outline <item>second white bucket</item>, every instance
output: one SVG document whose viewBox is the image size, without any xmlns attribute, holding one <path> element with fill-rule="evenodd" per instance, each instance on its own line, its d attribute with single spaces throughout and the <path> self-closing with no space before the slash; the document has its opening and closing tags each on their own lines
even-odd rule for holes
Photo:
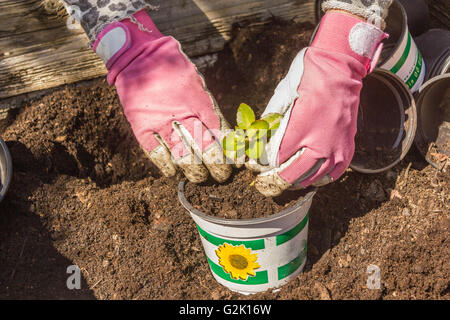
<svg viewBox="0 0 450 320">
<path fill-rule="evenodd" d="M 213 276 L 218 282 L 231 290 L 244 294 L 251 294 L 282 286 L 298 275 L 303 269 L 306 262 L 308 226 L 308 213 L 315 191 L 308 193 L 303 199 L 292 206 L 274 215 L 265 218 L 232 220 L 219 218 L 205 214 L 197 210 L 189 203 L 184 194 L 184 180 L 179 185 L 178 195 L 180 202 L 189 212 L 197 226 L 208 262 Z"/>
<path fill-rule="evenodd" d="M 424 60 L 408 29 L 407 18 L 406 12 L 403 6 L 396 0 L 395 0 L 389 10 L 388 16 L 386 19 L 386 31 L 390 36 L 385 43 L 381 58 L 378 66 L 383 69 L 388 70 L 395 74 L 402 79 L 413 93 L 419 90 L 425 79 L 426 68 Z"/>
<path fill-rule="evenodd" d="M 426 69 L 424 60 L 408 28 L 408 17 L 405 9 L 399 0 L 394 0 L 390 8 L 386 21 L 386 27 L 385 32 L 389 34 L 389 38 L 383 41 L 384 47 L 379 61 L 377 67 L 391 72 L 398 76 L 409 88 L 413 93 L 418 91 L 424 82 Z M 319 22 L 324 13 L 321 9 L 322 4 L 325 0 L 316 0 L 316 17 Z M 416 11 L 417 8 L 410 7 L 411 12 Z M 312 38 L 314 38 L 318 25 L 313 34 Z M 418 1 L 415 5 L 421 5 Z"/>
</svg>

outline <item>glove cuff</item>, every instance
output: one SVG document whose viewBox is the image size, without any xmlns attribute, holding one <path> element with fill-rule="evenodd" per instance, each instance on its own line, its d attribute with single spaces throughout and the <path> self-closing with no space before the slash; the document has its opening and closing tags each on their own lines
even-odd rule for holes
<svg viewBox="0 0 450 320">
<path fill-rule="evenodd" d="M 325 12 L 329 10 L 336 9 L 344 10 L 351 13 L 361 17 L 365 19 L 369 22 L 383 29 L 385 28 L 385 19 L 388 13 L 388 9 L 392 3 L 393 0 L 380 0 L 376 1 L 358 0 L 327 0 L 322 4 L 322 8 Z"/>
<path fill-rule="evenodd" d="M 107 79 L 109 84 L 114 84 L 117 75 L 133 60 L 145 49 L 146 44 L 151 41 L 155 41 L 163 36 L 148 15 L 145 10 L 141 10 L 129 18 L 124 19 L 119 22 L 114 22 L 106 26 L 98 35 L 93 45 L 93 49 L 105 64 L 108 71 Z"/>
<path fill-rule="evenodd" d="M 344 13 L 336 12 L 328 12 L 322 19 L 315 38 L 311 46 L 312 47 L 328 51 L 335 52 L 351 56 L 365 66 L 369 73 L 375 66 L 382 49 L 381 41 L 389 36 L 375 26 L 353 16 Z"/>
</svg>

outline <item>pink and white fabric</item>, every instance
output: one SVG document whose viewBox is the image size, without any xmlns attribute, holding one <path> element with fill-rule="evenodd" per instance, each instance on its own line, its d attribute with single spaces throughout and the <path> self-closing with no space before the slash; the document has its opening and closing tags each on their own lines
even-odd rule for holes
<svg viewBox="0 0 450 320">
<path fill-rule="evenodd" d="M 224 163 L 222 149 L 217 141 L 226 125 L 217 107 L 214 99 L 207 90 L 203 79 L 193 64 L 183 52 L 179 43 L 172 37 L 161 34 L 145 11 L 141 10 L 128 19 L 111 23 L 99 33 L 92 47 L 105 63 L 108 70 L 107 81 L 116 87 L 125 114 L 139 143 L 150 158 L 166 176 L 174 176 L 177 166 L 181 168 L 190 181 L 199 182 L 206 180 L 209 171 L 216 180 L 225 181 L 231 173 L 231 168 Z"/>
<path fill-rule="evenodd" d="M 329 12 L 323 18 L 315 38 L 311 46 L 301 51 L 294 60 L 286 77 L 280 82 L 263 115 L 278 113 L 284 115 L 279 128 L 267 146 L 269 164 L 258 177 L 256 183 L 257 189 L 267 196 L 279 195 L 284 189 L 296 187 L 306 187 L 312 184 L 327 182 L 338 179 L 350 164 L 355 148 L 354 141 L 362 80 L 375 65 L 382 47 L 380 43 L 387 35 L 380 29 L 354 16 L 339 12 Z"/>
</svg>

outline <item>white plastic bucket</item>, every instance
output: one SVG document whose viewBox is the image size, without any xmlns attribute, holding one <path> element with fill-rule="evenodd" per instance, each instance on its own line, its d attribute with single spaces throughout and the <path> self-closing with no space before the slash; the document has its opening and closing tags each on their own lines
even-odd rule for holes
<svg viewBox="0 0 450 320">
<path fill-rule="evenodd" d="M 417 128 L 417 113 L 415 101 L 411 92 L 403 81 L 394 74 L 383 69 L 377 68 L 363 80 L 363 88 L 361 92 L 358 114 L 357 133 L 355 139 L 355 153 L 350 166 L 353 170 L 363 173 L 378 173 L 386 171 L 400 162 L 407 154 L 413 143 Z"/>
<path fill-rule="evenodd" d="M 12 161 L 10 153 L 7 146 L 5 142 L 0 138 L 0 201 L 2 201 L 8 190 L 12 177 Z"/>
<path fill-rule="evenodd" d="M 431 29 L 419 37 L 415 38 L 416 43 L 424 58 L 427 68 L 425 82 L 434 77 L 440 75 L 447 73 L 450 69 L 450 30 L 440 29 Z"/>
<path fill-rule="evenodd" d="M 383 69 L 388 70 L 395 74 L 404 81 L 412 92 L 418 91 L 424 81 L 426 72 L 424 60 L 408 29 L 407 18 L 406 12 L 402 5 L 396 0 L 395 0 L 389 10 L 389 14 L 386 20 L 386 32 L 390 35 L 389 39 L 385 42 L 381 60 L 378 66 Z"/>
<path fill-rule="evenodd" d="M 389 13 L 386 19 L 386 27 L 385 32 L 389 34 L 389 38 L 385 40 L 380 60 L 376 67 L 390 71 L 399 77 L 409 88 L 413 93 L 419 90 L 425 79 L 426 68 L 424 60 L 408 28 L 408 19 L 405 8 L 398 0 L 394 0 L 389 10 Z M 316 16 L 318 22 L 324 14 L 320 7 L 325 0 L 316 0 Z M 311 44 L 318 29 L 318 25 L 312 35 Z M 418 8 L 409 8 L 411 12 L 416 11 Z M 419 21 L 414 21 L 414 23 L 419 23 Z"/>
<path fill-rule="evenodd" d="M 207 215 L 193 208 L 184 195 L 184 181 L 179 184 L 178 196 L 181 203 L 189 212 L 197 226 L 208 262 L 213 276 L 218 282 L 231 290 L 244 294 L 251 294 L 282 286 L 298 275 L 303 269 L 306 262 L 308 223 L 308 213 L 315 191 L 308 193 L 305 198 L 294 205 L 276 214 L 266 218 L 246 219 L 237 220 L 219 218 Z"/>
<path fill-rule="evenodd" d="M 429 80 L 422 86 L 419 92 L 416 96 L 418 119 L 418 128 L 415 143 L 419 150 L 425 158 L 428 163 L 440 170 L 443 168 L 440 163 L 429 154 L 429 149 L 433 144 L 439 153 L 450 157 L 450 73 L 444 73 Z M 445 62 L 441 72 L 446 71 Z M 449 56 L 446 60 L 448 65 Z"/>
</svg>

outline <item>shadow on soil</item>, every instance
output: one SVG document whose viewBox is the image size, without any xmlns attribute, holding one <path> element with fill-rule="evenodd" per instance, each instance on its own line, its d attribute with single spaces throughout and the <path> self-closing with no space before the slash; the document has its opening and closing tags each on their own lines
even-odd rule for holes
<svg viewBox="0 0 450 320">
<path fill-rule="evenodd" d="M 348 172 L 337 182 L 318 189 L 310 210 L 310 216 L 308 242 L 308 260 L 304 271 L 309 271 L 316 262 L 329 250 L 338 244 L 340 240 L 347 232 L 352 219 L 360 217 L 365 215 L 371 211 L 380 207 L 386 202 L 390 200 L 390 192 L 395 189 L 395 185 L 401 173 L 410 166 L 421 171 L 427 165 L 414 146 L 405 159 L 400 162 L 397 166 L 386 172 L 371 175 L 358 173 L 354 171 Z M 368 229 L 375 226 L 368 225 Z M 373 224 L 376 223 L 374 219 Z"/>
<path fill-rule="evenodd" d="M 51 234 L 43 224 L 29 203 L 24 203 L 21 199 L 30 197 L 33 193 L 43 182 L 39 180 L 38 175 L 30 175 L 25 173 L 24 168 L 35 165 L 37 161 L 29 150 L 19 142 L 8 145 L 16 151 L 12 155 L 15 167 L 9 193 L 0 204 L 0 299 L 95 299 L 85 280 L 81 275 L 81 289 L 68 290 L 66 282 L 72 273 L 67 274 L 67 268 L 75 263 L 59 253 L 52 244 L 59 240 L 55 237 L 55 233 Z M 16 158 L 20 150 L 20 159 Z M 21 194 L 20 198 L 17 193 Z"/>
</svg>

